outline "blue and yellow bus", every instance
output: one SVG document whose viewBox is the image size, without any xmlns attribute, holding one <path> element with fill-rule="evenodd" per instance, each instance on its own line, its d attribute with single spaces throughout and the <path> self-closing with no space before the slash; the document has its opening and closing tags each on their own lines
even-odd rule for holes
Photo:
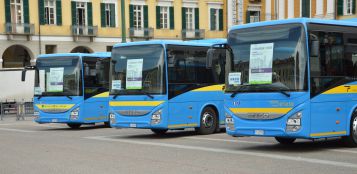
<svg viewBox="0 0 357 174">
<path fill-rule="evenodd" d="M 104 52 L 102 53 L 94 53 L 90 54 L 76 53 L 50 54 L 41 55 L 37 58 L 36 65 L 25 69 L 36 69 L 36 73 L 34 102 L 35 117 L 34 121 L 38 123 L 64 123 L 73 129 L 78 128 L 83 124 L 91 124 L 103 122 L 109 125 L 108 109 L 109 81 L 109 71 L 110 67 L 111 53 Z M 23 72 L 23 79 L 26 71 Z"/>
<path fill-rule="evenodd" d="M 289 144 L 294 142 L 296 138 L 309 139 L 339 137 L 350 146 L 357 146 L 357 26 L 356 22 L 329 20 L 309 19 L 301 18 L 263 22 L 231 27 L 228 37 L 228 48 L 226 72 L 225 106 L 226 124 L 227 134 L 234 136 L 260 136 L 273 137 L 282 144 Z"/>
<path fill-rule="evenodd" d="M 207 56 L 207 52 L 212 45 L 223 43 L 227 41 L 223 39 L 199 41 L 169 41 L 165 40 L 155 41 L 147 41 L 119 44 L 115 45 L 112 51 L 112 57 L 110 95 L 109 113 L 110 115 L 111 127 L 120 128 L 129 128 L 150 129 L 157 134 L 163 134 L 170 130 L 190 128 L 195 128 L 200 134 L 209 134 L 218 131 L 220 126 L 224 125 L 223 99 L 224 95 L 222 88 L 224 83 L 225 50 L 215 56 L 212 60 L 208 61 Z"/>
</svg>

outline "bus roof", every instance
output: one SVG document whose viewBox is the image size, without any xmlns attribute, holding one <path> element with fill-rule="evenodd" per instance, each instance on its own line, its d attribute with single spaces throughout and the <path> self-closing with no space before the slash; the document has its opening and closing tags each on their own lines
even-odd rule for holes
<svg viewBox="0 0 357 174">
<path fill-rule="evenodd" d="M 59 57 L 93 57 L 110 58 L 111 56 L 111 52 L 97 52 L 93 53 L 63 53 L 47 54 L 42 54 L 38 56 L 38 58 L 42 58 Z"/>
<path fill-rule="evenodd" d="M 114 47 L 114 48 L 121 47 L 129 46 L 142 45 L 151 45 L 155 44 L 166 45 L 177 45 L 196 46 L 211 46 L 215 44 L 222 44 L 226 43 L 226 39 L 208 39 L 204 40 L 193 40 L 189 41 L 175 40 L 159 40 L 143 41 L 124 43 L 115 44 Z"/>
<path fill-rule="evenodd" d="M 258 27 L 273 25 L 284 24 L 298 23 L 305 24 L 309 23 L 322 24 L 336 25 L 343 26 L 350 26 L 357 27 L 357 22 L 356 22 L 352 20 L 329 20 L 323 19 L 305 18 L 294 18 L 290 19 L 278 20 L 259 22 L 246 24 L 242 25 L 238 25 L 231 27 L 230 31 L 231 30 L 234 30 L 247 28 Z"/>
</svg>

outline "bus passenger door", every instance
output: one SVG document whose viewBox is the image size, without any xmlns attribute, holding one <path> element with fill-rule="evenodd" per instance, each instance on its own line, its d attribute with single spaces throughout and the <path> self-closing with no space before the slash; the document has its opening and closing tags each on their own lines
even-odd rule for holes
<svg viewBox="0 0 357 174">
<path fill-rule="evenodd" d="M 108 120 L 108 95 L 109 83 L 108 85 L 109 79 L 109 59 L 106 59 L 86 57 L 87 58 L 83 58 L 84 84 L 84 97 L 85 101 L 84 102 L 84 121 L 91 122 L 102 122 Z"/>
</svg>

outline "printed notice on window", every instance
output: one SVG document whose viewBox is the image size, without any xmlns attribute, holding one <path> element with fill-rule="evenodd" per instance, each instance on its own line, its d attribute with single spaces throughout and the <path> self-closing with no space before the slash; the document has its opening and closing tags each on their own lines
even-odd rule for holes
<svg viewBox="0 0 357 174">
<path fill-rule="evenodd" d="M 112 89 L 115 90 L 121 90 L 121 80 L 112 80 Z"/>
<path fill-rule="evenodd" d="M 130 59 L 128 60 L 127 61 L 127 65 L 126 84 L 126 89 L 142 89 L 142 75 L 143 63 L 143 59 Z"/>
<path fill-rule="evenodd" d="M 63 92 L 63 83 L 64 67 L 60 67 L 58 68 L 50 68 L 49 78 L 49 89 L 46 91 L 51 92 Z"/>
<path fill-rule="evenodd" d="M 272 82 L 272 71 L 273 53 L 274 43 L 265 43 L 263 44 L 252 44 L 250 48 L 250 54 L 249 75 L 249 84 L 271 84 Z"/>
<path fill-rule="evenodd" d="M 230 85 L 237 86 L 241 84 L 241 72 L 232 72 L 234 73 L 229 73 L 228 80 L 228 84 Z"/>
</svg>

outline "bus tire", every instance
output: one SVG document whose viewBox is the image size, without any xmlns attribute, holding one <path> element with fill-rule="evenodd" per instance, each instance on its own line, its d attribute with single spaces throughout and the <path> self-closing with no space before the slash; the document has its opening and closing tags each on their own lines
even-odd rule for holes
<svg viewBox="0 0 357 174">
<path fill-rule="evenodd" d="M 342 140 L 346 146 L 351 147 L 357 147 L 357 112 L 354 112 L 351 119 L 350 126 L 350 133 L 348 136 L 344 136 L 343 135 Z"/>
<path fill-rule="evenodd" d="M 279 143 L 284 145 L 293 144 L 296 139 L 297 138 L 289 138 L 279 137 L 275 137 L 275 138 Z"/>
<path fill-rule="evenodd" d="M 77 123 L 67 123 L 68 126 L 72 129 L 76 129 L 80 128 L 81 124 Z"/>
<path fill-rule="evenodd" d="M 197 127 L 195 131 L 202 135 L 213 134 L 217 129 L 218 123 L 218 119 L 217 114 L 214 109 L 210 107 L 206 107 L 201 114 L 200 121 L 200 127 Z"/>
<path fill-rule="evenodd" d="M 151 129 L 151 131 L 157 135 L 165 135 L 168 130 L 169 129 Z"/>
</svg>

